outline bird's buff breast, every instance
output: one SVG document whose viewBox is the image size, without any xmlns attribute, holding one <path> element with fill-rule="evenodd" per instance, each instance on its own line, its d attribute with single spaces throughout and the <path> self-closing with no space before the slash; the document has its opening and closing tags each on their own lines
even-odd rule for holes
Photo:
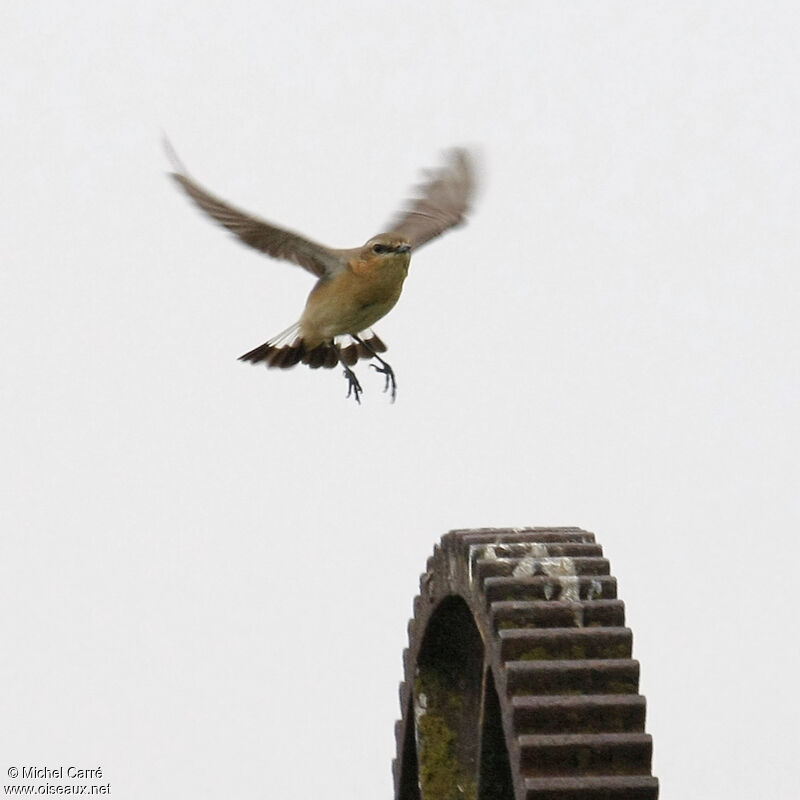
<svg viewBox="0 0 800 800">
<path fill-rule="evenodd" d="M 407 262 L 385 267 L 378 272 L 365 272 L 349 271 L 341 273 L 330 281 L 318 284 L 309 297 L 300 324 L 302 337 L 313 345 L 314 341 L 325 341 L 342 334 L 356 334 L 368 328 L 388 313 L 398 301 L 407 272 Z"/>
</svg>

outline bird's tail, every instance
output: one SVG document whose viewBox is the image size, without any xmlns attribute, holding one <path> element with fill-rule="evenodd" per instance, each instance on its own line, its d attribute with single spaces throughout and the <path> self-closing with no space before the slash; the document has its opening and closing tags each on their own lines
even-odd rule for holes
<svg viewBox="0 0 800 800">
<path fill-rule="evenodd" d="M 385 352 L 387 348 L 381 339 L 370 328 L 356 335 L 362 342 L 357 341 L 349 335 L 338 336 L 333 340 L 309 348 L 298 333 L 299 325 L 295 324 L 279 335 L 241 356 L 239 360 L 254 363 L 264 362 L 266 366 L 287 369 L 301 363 L 306 364 L 313 369 L 322 368 L 335 368 L 342 361 L 350 367 L 359 360 L 372 358 L 375 353 Z"/>
</svg>

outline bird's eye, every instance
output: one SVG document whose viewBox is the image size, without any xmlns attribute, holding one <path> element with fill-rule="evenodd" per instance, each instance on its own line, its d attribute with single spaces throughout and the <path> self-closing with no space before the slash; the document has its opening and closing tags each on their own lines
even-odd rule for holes
<svg viewBox="0 0 800 800">
<path fill-rule="evenodd" d="M 372 249 L 374 253 L 378 254 L 382 254 L 388 251 L 385 245 L 381 244 L 375 244 Z"/>
</svg>

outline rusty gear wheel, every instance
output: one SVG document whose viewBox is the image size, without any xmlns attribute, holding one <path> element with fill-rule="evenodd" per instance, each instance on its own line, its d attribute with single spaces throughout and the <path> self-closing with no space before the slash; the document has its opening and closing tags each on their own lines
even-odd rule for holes
<svg viewBox="0 0 800 800">
<path fill-rule="evenodd" d="M 638 693 L 639 663 L 631 658 L 632 633 L 624 624 L 624 605 L 617 597 L 616 582 L 593 534 L 577 528 L 457 530 L 446 534 L 427 563 L 409 626 L 409 647 L 404 653 L 404 681 L 400 686 L 401 720 L 396 724 L 397 752 L 394 768 L 395 800 L 656 800 L 659 781 L 651 775 L 652 739 L 645 731 L 645 698 Z"/>
</svg>

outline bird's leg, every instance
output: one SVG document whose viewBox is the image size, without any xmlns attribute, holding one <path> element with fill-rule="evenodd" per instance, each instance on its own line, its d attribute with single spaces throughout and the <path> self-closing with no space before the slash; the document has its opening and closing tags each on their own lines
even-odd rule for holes
<svg viewBox="0 0 800 800">
<path fill-rule="evenodd" d="M 386 361 L 381 358 L 369 344 L 357 336 L 351 335 L 353 339 L 362 345 L 381 365 L 369 364 L 374 369 L 385 376 L 385 381 L 384 392 L 391 390 L 391 402 L 395 402 L 397 386 L 393 369 Z"/>
<path fill-rule="evenodd" d="M 363 390 L 354 371 L 347 365 L 342 357 L 340 350 L 337 348 L 340 362 L 344 369 L 344 375 L 348 381 L 348 386 L 347 399 L 353 394 L 356 402 L 360 405 L 360 396 Z"/>
<path fill-rule="evenodd" d="M 348 389 L 347 396 L 348 398 L 353 394 L 355 401 L 360 405 L 360 395 L 363 391 L 355 373 L 346 365 L 344 365 L 344 375 L 348 381 Z"/>
</svg>

